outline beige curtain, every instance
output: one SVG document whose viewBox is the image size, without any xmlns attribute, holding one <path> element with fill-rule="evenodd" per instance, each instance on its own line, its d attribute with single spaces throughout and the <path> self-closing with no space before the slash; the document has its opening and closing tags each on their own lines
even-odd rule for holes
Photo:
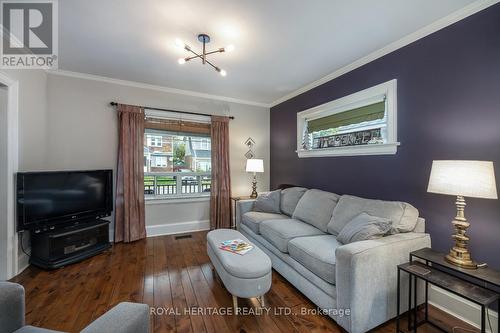
<svg viewBox="0 0 500 333">
<path fill-rule="evenodd" d="M 119 104 L 117 107 L 118 113 L 119 133 L 118 162 L 115 210 L 115 242 L 130 242 L 141 239 L 146 237 L 145 222 L 144 189 L 143 153 L 144 121 L 144 109 L 140 107 Z"/>
<path fill-rule="evenodd" d="M 231 222 L 230 188 L 231 188 L 229 160 L 229 117 L 213 116 L 211 122 L 212 176 L 210 208 L 210 221 L 211 229 L 226 228 L 230 228 Z"/>
</svg>

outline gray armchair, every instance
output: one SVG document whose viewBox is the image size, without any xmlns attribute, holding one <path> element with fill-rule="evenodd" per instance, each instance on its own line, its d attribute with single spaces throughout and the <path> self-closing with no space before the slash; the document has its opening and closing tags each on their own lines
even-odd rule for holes
<svg viewBox="0 0 500 333">
<path fill-rule="evenodd" d="M 82 333 L 120 333 L 124 332 L 137 333 L 149 333 L 149 307 L 145 304 L 122 302 L 117 305 L 82 330 Z M 56 331 L 39 328 L 31 326 L 25 326 L 25 295 L 24 288 L 19 284 L 7 282 L 0 282 L 0 333 L 48 333 Z"/>
</svg>

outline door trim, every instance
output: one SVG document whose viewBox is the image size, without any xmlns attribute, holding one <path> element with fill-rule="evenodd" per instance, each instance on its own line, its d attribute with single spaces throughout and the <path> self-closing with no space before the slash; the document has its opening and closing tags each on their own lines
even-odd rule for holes
<svg viewBox="0 0 500 333">
<path fill-rule="evenodd" d="M 7 115 L 7 133 L 0 133 L 2 139 L 7 138 L 7 170 L 3 170 L 0 176 L 6 178 L 7 187 L 1 190 L 6 191 L 7 197 L 7 207 L 5 215 L 2 219 L 7 221 L 6 233 L 6 237 L 0 240 L 0 253 L 7 257 L 0 261 L 6 267 L 1 267 L 0 272 L 0 280 L 6 280 L 11 278 L 18 273 L 18 239 L 16 231 L 15 208 L 15 176 L 18 170 L 18 149 L 19 145 L 18 134 L 18 121 L 19 113 L 18 109 L 19 85 L 18 81 L 5 74 L 0 71 L 0 83 L 7 86 L 8 92 Z"/>
</svg>

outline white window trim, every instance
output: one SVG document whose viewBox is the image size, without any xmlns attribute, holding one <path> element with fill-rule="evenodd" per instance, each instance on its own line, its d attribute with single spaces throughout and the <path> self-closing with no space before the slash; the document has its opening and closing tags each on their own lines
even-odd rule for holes
<svg viewBox="0 0 500 333">
<path fill-rule="evenodd" d="M 152 147 L 162 147 L 163 145 L 163 137 L 160 135 L 150 134 L 146 133 L 147 137 L 147 146 Z M 154 141 L 154 145 L 153 143 Z"/>
<path fill-rule="evenodd" d="M 321 105 L 297 113 L 297 153 L 299 158 L 339 156 L 378 155 L 387 155 L 396 154 L 397 148 L 400 144 L 397 140 L 397 80 L 394 79 L 386 82 Z M 386 103 L 387 119 L 387 143 L 353 146 L 327 148 L 311 150 L 306 150 L 302 149 L 302 145 L 304 130 L 307 121 L 323 117 L 377 102 L 385 99 Z"/>
<path fill-rule="evenodd" d="M 154 166 L 152 167 L 167 167 L 168 165 L 168 160 L 167 156 L 162 156 L 164 155 L 158 156 L 160 155 L 153 155 L 154 159 Z M 163 161 L 166 163 L 158 163 L 158 161 Z"/>
<path fill-rule="evenodd" d="M 164 204 L 183 203 L 188 203 L 201 202 L 210 201 L 210 193 L 196 196 L 179 196 L 175 197 L 175 196 L 170 197 L 164 196 L 145 196 L 145 204 L 148 205 Z"/>
</svg>

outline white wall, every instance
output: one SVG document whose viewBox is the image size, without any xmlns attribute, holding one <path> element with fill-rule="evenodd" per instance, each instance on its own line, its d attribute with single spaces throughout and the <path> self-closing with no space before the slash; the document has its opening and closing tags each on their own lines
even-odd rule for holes
<svg viewBox="0 0 500 333">
<path fill-rule="evenodd" d="M 117 145 L 118 136 L 116 111 L 108 103 L 112 101 L 131 104 L 220 115 L 231 115 L 236 118 L 230 122 L 230 158 L 233 195 L 249 195 L 252 176 L 244 172 L 246 148 L 244 142 L 250 136 L 256 141 L 256 155 L 265 160 L 266 173 L 259 175 L 259 191 L 269 190 L 269 109 L 260 107 L 198 97 L 182 95 L 158 90 L 120 84 L 66 76 L 50 73 L 48 77 L 48 108 L 46 165 L 48 169 L 58 170 L 65 169 L 84 169 L 105 168 L 116 169 Z M 186 227 L 191 230 L 194 222 L 205 222 L 209 220 L 208 211 L 209 204 L 207 200 L 190 204 L 170 203 L 150 204 L 146 206 L 146 226 L 172 224 L 172 228 L 160 229 L 176 231 L 179 223 L 192 223 Z M 157 226 L 155 233 L 159 231 Z"/>
<path fill-rule="evenodd" d="M 43 170 L 46 166 L 46 145 L 47 115 L 47 73 L 41 70 L 3 70 L 2 72 L 10 78 L 19 82 L 19 171 L 34 171 Z"/>
<path fill-rule="evenodd" d="M 198 199 L 187 200 L 181 199 L 168 201 L 163 201 L 151 200 L 146 203 L 146 210 L 147 232 L 148 236 L 154 236 L 159 235 L 180 233 L 199 230 L 209 229 L 209 198 L 196 198 Z"/>
</svg>

